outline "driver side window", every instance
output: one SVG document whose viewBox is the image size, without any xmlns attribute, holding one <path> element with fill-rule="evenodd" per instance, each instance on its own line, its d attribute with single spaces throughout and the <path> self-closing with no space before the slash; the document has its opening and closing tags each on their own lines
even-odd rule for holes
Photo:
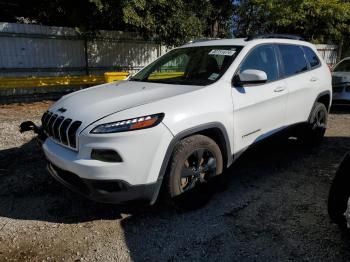
<svg viewBox="0 0 350 262">
<path fill-rule="evenodd" d="M 266 73 L 268 82 L 274 81 L 278 79 L 278 72 L 277 59 L 275 51 L 272 45 L 264 45 L 256 47 L 251 53 L 250 52 L 243 62 L 240 67 L 240 73 L 248 69 L 252 69 L 264 71 Z"/>
</svg>

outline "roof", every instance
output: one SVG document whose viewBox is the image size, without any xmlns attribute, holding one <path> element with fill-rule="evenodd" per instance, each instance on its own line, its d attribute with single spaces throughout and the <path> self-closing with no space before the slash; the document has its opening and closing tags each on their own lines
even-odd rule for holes
<svg viewBox="0 0 350 262">
<path fill-rule="evenodd" d="M 180 47 L 185 47 L 206 46 L 224 46 L 228 45 L 233 46 L 245 46 L 250 44 L 255 45 L 261 43 L 291 43 L 310 46 L 311 44 L 307 42 L 299 40 L 290 39 L 278 38 L 258 38 L 250 40 L 247 40 L 247 38 L 231 38 L 233 39 L 205 40 L 195 40 L 188 43 Z"/>
<path fill-rule="evenodd" d="M 244 38 L 233 38 L 231 39 L 224 39 L 206 40 L 197 40 L 191 41 L 188 43 L 182 46 L 183 47 L 199 46 L 203 46 L 220 45 L 243 46 L 247 45 L 248 42 L 244 40 L 246 39 Z"/>
</svg>

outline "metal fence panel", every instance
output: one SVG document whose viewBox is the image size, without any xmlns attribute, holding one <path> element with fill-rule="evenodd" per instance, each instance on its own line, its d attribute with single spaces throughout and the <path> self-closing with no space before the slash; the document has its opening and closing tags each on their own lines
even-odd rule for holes
<svg viewBox="0 0 350 262">
<path fill-rule="evenodd" d="M 0 76 L 56 76 L 65 75 L 102 74 L 106 71 L 126 70 L 134 72 L 148 64 L 166 51 L 165 47 L 163 47 L 155 43 L 143 40 L 140 36 L 134 33 L 111 31 L 98 31 L 95 36 L 86 39 L 72 28 L 56 27 L 8 23 L 0 23 Z"/>
<path fill-rule="evenodd" d="M 0 23 L 0 76 L 55 76 L 68 75 L 101 74 L 107 71 L 129 71 L 134 72 L 140 69 L 166 52 L 166 48 L 155 43 L 143 40 L 140 36 L 135 33 L 112 31 L 98 31 L 95 36 L 86 39 L 78 32 L 72 28 L 46 26 L 8 23 Z M 318 51 L 328 64 L 333 65 L 337 60 L 337 46 L 331 45 L 317 45 Z"/>
<path fill-rule="evenodd" d="M 10 37 L 1 37 L 0 40 L 1 44 L 0 55 L 1 58 L 0 63 L 0 68 L 14 68 L 12 69 L 21 68 L 23 69 L 28 68 L 44 68 L 67 67 L 84 67 L 84 45 L 83 41 L 79 40 L 48 39 L 17 37 L 18 38 Z"/>
<path fill-rule="evenodd" d="M 332 65 L 336 64 L 336 63 L 338 59 L 338 46 L 334 45 L 330 45 L 318 44 L 316 47 L 318 51 L 321 56 L 325 61 L 328 65 L 332 66 Z"/>
</svg>

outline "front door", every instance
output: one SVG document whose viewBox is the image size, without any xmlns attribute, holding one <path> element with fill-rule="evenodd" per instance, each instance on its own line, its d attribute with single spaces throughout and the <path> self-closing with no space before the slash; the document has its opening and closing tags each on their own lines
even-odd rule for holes
<svg viewBox="0 0 350 262">
<path fill-rule="evenodd" d="M 258 84 L 246 85 L 239 87 L 235 85 L 232 89 L 232 93 L 234 113 L 234 118 L 235 142 L 236 147 L 234 151 L 239 152 L 255 142 L 260 140 L 278 131 L 284 127 L 285 123 L 285 114 L 288 91 L 285 81 L 278 78 L 280 76 L 275 46 L 269 44 L 256 47 L 251 51 L 243 61 L 238 71 L 239 73 L 249 69 L 254 69 L 264 71 L 267 75 L 267 82 L 263 84 Z"/>
</svg>

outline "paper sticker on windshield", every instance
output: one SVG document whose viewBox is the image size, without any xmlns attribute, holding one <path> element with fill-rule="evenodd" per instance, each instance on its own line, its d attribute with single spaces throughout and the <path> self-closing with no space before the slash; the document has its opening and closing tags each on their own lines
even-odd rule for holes
<svg viewBox="0 0 350 262">
<path fill-rule="evenodd" d="M 209 53 L 209 55 L 215 55 L 228 56 L 232 56 L 234 55 L 236 51 L 234 50 L 214 50 L 216 49 L 212 50 Z"/>
<path fill-rule="evenodd" d="M 216 73 L 212 73 L 208 78 L 210 80 L 216 80 L 216 78 L 220 75 Z"/>
</svg>

